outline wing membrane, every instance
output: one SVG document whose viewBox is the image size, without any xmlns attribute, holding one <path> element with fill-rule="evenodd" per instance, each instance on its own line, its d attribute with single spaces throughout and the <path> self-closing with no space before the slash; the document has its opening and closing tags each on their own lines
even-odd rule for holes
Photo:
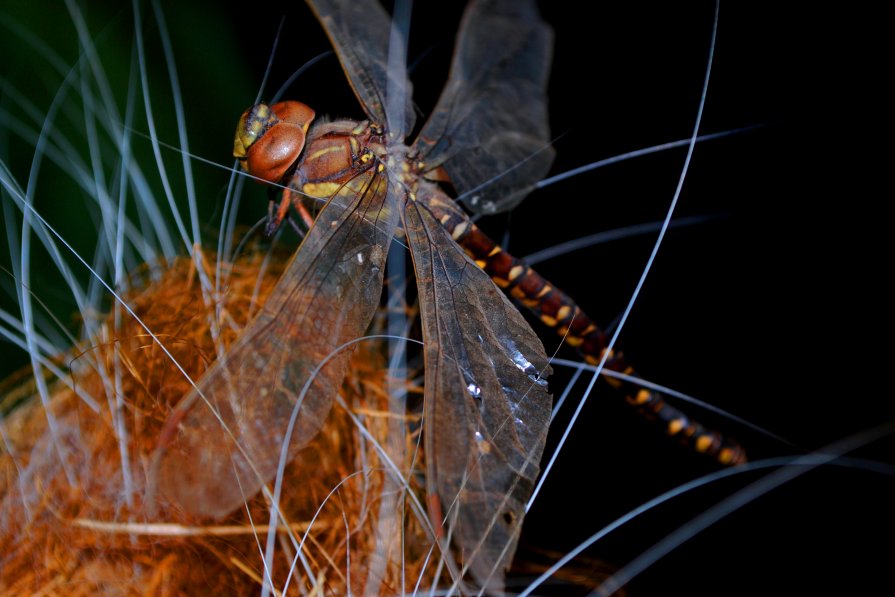
<svg viewBox="0 0 895 597">
<path fill-rule="evenodd" d="M 501 592 L 504 575 L 514 553 L 526 503 L 538 473 L 549 420 L 551 398 L 538 374 L 546 377 L 550 371 L 541 342 L 516 309 L 483 271 L 470 261 L 435 218 L 419 202 L 409 201 L 405 207 L 404 221 L 416 273 L 422 317 L 425 348 L 425 442 L 428 492 L 438 496 L 451 533 L 462 552 L 462 560 L 477 582 L 488 591 Z M 418 196 L 423 196 L 429 187 L 423 186 Z"/>
<path fill-rule="evenodd" d="M 400 73 L 390 73 L 388 66 L 388 47 L 390 36 L 391 18 L 377 0 L 307 0 L 330 39 L 354 92 L 368 117 L 375 123 L 385 124 L 403 140 L 403 135 L 414 129 L 414 114 L 412 108 L 412 88 L 403 64 Z M 396 88 L 404 89 L 405 103 L 402 116 L 404 122 L 388 122 L 385 96 L 390 76 Z"/>
<path fill-rule="evenodd" d="M 482 0 L 472 2 L 464 15 L 453 58 L 449 80 L 432 114 L 424 126 L 413 147 L 429 171 L 443 165 L 456 188 L 470 208 L 482 214 L 508 209 L 517 204 L 548 171 L 555 155 L 550 143 L 546 98 L 546 87 L 552 54 L 552 29 L 538 17 L 534 2 L 506 0 Z"/>
<path fill-rule="evenodd" d="M 378 304 L 382 287 L 384 263 L 396 224 L 396 211 L 387 199 L 387 178 L 370 172 L 351 181 L 352 189 L 345 189 L 326 206 L 260 312 L 224 358 L 207 371 L 197 386 L 219 416 L 199 400 L 195 389 L 184 403 L 193 406 L 183 414 L 170 445 L 159 448 L 157 473 L 160 493 L 191 514 L 219 518 L 233 511 L 275 475 L 284 436 L 297 401 L 302 399 L 295 429 L 289 440 L 290 459 L 319 432 L 344 377 L 348 355 L 344 350 L 333 356 L 313 379 L 306 394 L 301 396 L 304 387 L 319 366 L 341 345 L 363 335 Z"/>
</svg>

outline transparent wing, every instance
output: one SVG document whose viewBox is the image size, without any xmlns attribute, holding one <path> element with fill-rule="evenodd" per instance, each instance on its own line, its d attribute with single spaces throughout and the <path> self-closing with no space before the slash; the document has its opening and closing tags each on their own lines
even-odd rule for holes
<svg viewBox="0 0 895 597">
<path fill-rule="evenodd" d="M 388 49 L 390 36 L 391 18 L 377 0 L 307 0 L 327 34 L 338 56 L 349 82 L 365 112 L 372 122 L 386 125 L 403 141 L 403 136 L 414 128 L 414 114 L 412 108 L 412 87 L 407 77 L 406 65 L 402 64 L 398 72 L 392 73 L 388 67 Z M 402 117 L 404 122 L 390 122 L 387 116 L 386 90 L 390 89 L 389 76 L 395 89 L 400 89 L 404 96 L 404 105 L 396 117 Z"/>
<path fill-rule="evenodd" d="M 512 559 L 524 515 L 524 507 L 537 476 L 549 421 L 551 399 L 544 380 L 550 371 L 541 342 L 516 309 L 483 271 L 468 258 L 435 218 L 419 202 L 409 201 L 404 210 L 404 224 L 412 253 L 419 291 L 425 349 L 425 387 L 424 428 L 428 492 L 439 497 L 447 529 L 462 552 L 461 560 L 478 583 L 489 592 L 501 592 L 505 573 Z M 423 200 L 431 188 L 423 185 L 418 196 Z"/>
<path fill-rule="evenodd" d="M 384 264 L 396 224 L 396 209 L 386 204 L 387 177 L 370 172 L 355 179 L 325 207 L 262 309 L 223 360 L 212 366 L 197 385 L 217 415 L 193 391 L 168 421 L 174 432 L 169 442 L 159 446 L 156 456 L 156 480 L 160 494 L 193 515 L 219 518 L 233 511 L 274 477 L 293 409 L 299 409 L 295 427 L 288 441 L 290 459 L 319 432 L 344 377 L 348 351 L 334 352 L 343 344 L 363 335 L 380 300 Z"/>
<path fill-rule="evenodd" d="M 546 91 L 552 52 L 552 29 L 539 18 L 534 1 L 480 0 L 471 2 L 464 15 L 453 58 L 449 80 L 434 110 L 414 144 L 414 150 L 428 171 L 443 165 L 455 187 L 472 210 L 482 214 L 508 209 L 517 204 L 548 171 L 554 158 L 549 131 Z"/>
</svg>

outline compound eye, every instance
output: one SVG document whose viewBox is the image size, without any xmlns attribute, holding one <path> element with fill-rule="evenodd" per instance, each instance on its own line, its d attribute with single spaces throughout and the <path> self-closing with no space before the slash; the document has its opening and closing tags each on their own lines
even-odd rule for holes
<svg viewBox="0 0 895 597">
<path fill-rule="evenodd" d="M 301 102 L 287 101 L 272 105 L 258 104 L 247 110 L 240 119 L 234 141 L 234 157 L 240 159 L 243 168 L 252 175 L 268 182 L 275 183 L 280 181 L 284 175 L 297 161 L 305 143 L 307 131 L 314 117 L 313 110 Z"/>
</svg>

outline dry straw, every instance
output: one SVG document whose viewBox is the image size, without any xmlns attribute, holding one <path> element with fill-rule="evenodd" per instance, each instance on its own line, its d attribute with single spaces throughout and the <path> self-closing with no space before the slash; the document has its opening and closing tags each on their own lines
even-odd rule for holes
<svg viewBox="0 0 895 597">
<path fill-rule="evenodd" d="M 7 381 L 3 393 L 7 400 L 26 401 L 2 423 L 10 450 L 0 454 L 0 542 L 5 549 L 0 595 L 45 594 L 245 594 L 259 591 L 265 572 L 259 551 L 267 530 L 268 504 L 258 496 L 223 522 L 190 520 L 167 508 L 149 518 L 142 505 L 151 454 L 167 414 L 191 386 L 170 359 L 133 319 L 125 317 L 116 329 L 113 315 L 107 316 L 99 335 L 70 357 L 73 385 L 95 397 L 108 392 L 108 371 L 120 374 L 125 434 L 118 432 L 107 400 L 93 413 L 67 384 L 51 379 L 51 410 L 57 422 L 66 466 L 57 453 L 44 409 L 33 392 L 33 380 L 22 374 Z M 275 587 L 282 587 L 293 566 L 292 589 L 334 595 L 361 591 L 376 583 L 383 594 L 398 594 L 406 584 L 415 585 L 431 552 L 423 528 L 398 499 L 396 517 L 403 522 L 393 537 L 380 537 L 380 501 L 384 489 L 385 467 L 344 408 L 334 407 L 323 430 L 288 468 L 280 507 L 294 536 L 303 541 L 302 554 L 314 579 L 295 560 L 295 549 L 285 528 L 280 530 L 275 560 L 270 567 Z M 124 298 L 193 379 L 197 379 L 216 357 L 208 322 L 216 320 L 214 305 L 204 305 L 194 260 L 180 259 L 165 267 L 154 282 L 147 267 L 135 277 L 142 289 Z M 381 347 L 372 342 L 357 345 L 341 396 L 375 441 L 386 445 L 391 421 Z M 255 253 L 227 267 L 228 284 L 216 317 L 224 347 L 233 341 L 275 283 L 286 259 L 280 254 L 272 267 L 262 268 L 262 255 Z M 120 439 L 126 437 L 134 486 L 130 497 L 123 483 Z M 417 454 L 416 470 L 422 470 L 412 418 L 397 414 L 405 423 L 408 459 Z"/>
</svg>

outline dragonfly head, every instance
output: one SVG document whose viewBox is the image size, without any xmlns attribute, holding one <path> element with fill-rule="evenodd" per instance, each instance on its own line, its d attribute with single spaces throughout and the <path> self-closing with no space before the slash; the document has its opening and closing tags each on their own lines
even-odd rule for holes
<svg viewBox="0 0 895 597">
<path fill-rule="evenodd" d="M 286 101 L 269 105 L 262 103 L 256 104 L 244 112 L 239 121 L 235 135 L 233 154 L 249 174 L 272 183 L 279 182 L 292 165 L 296 162 L 304 146 L 308 129 L 315 116 L 314 111 L 305 104 L 294 101 Z"/>
</svg>

